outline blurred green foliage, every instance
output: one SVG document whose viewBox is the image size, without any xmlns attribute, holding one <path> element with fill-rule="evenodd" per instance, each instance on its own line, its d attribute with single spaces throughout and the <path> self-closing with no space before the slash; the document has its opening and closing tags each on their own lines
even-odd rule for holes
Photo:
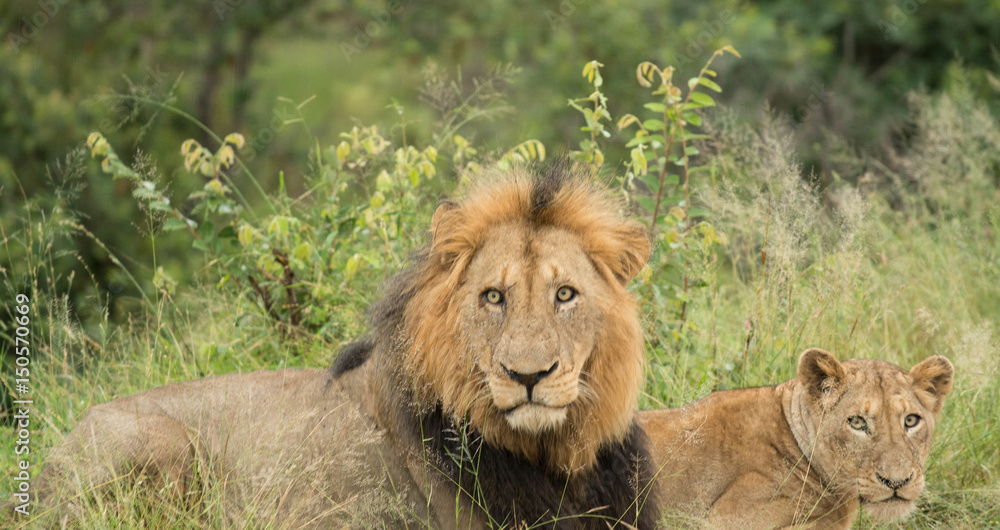
<svg viewBox="0 0 1000 530">
<path fill-rule="evenodd" d="M 450 151 L 460 141 L 482 154 L 497 153 L 532 138 L 556 154 L 577 146 L 580 123 L 565 107 L 567 94 L 580 94 L 579 66 L 596 59 L 606 78 L 627 79 L 642 60 L 693 72 L 718 48 L 729 43 L 744 54 L 742 61 L 720 60 L 715 70 L 731 83 L 718 101 L 754 123 L 764 105 L 790 116 L 797 127 L 796 146 L 806 174 L 815 173 L 824 189 L 843 173 L 843 152 L 885 153 L 907 142 L 905 93 L 922 87 L 933 90 L 946 86 L 961 63 L 969 89 L 995 103 L 996 42 L 1000 42 L 1000 5 L 994 0 L 953 1 L 895 0 L 832 2 L 714 0 L 695 4 L 661 0 L 516 2 L 501 1 L 420 3 L 402 0 L 288 0 L 260 3 L 228 0 L 131 3 L 54 0 L 11 0 L 0 5 L 0 220 L 9 225 L 30 206 L 58 209 L 92 231 L 95 237 L 65 237 L 52 244 L 79 255 L 101 288 L 76 275 L 72 287 L 74 300 L 108 297 L 113 318 L 120 319 L 135 309 L 139 291 L 121 278 L 110 253 L 129 259 L 141 286 L 150 288 L 157 269 L 182 282 L 198 267 L 183 237 L 168 232 L 152 245 L 148 217 L 126 199 L 133 191 L 125 181 L 104 178 L 94 162 L 73 185 L 79 188 L 57 196 L 51 181 L 64 181 L 56 166 L 93 131 L 100 131 L 121 153 L 128 167 L 139 161 L 156 170 L 147 177 L 185 214 L 195 205 L 188 197 L 205 186 L 204 177 L 185 170 L 176 146 L 190 137 L 214 152 L 218 148 L 208 131 L 232 131 L 244 135 L 243 160 L 258 185 L 248 187 L 245 207 L 252 212 L 265 207 L 264 195 L 282 187 L 293 198 L 309 190 L 315 164 L 323 164 L 314 145 L 334 143 L 337 134 L 359 123 L 394 123 L 381 134 L 399 144 L 426 144 Z M 601 87 L 612 117 L 645 104 L 641 93 L 625 82 Z M 600 155 L 613 160 L 630 160 L 628 138 L 613 135 Z M 476 93 L 478 108 L 491 108 L 488 121 L 452 104 Z M 367 199 L 375 180 L 351 181 L 352 196 Z M 22 274 L 23 256 L 13 251 L 0 266 Z M 65 276 L 78 262 L 63 256 L 59 269 Z M 246 182 L 242 168 L 232 178 Z M 473 82 L 490 78 L 485 88 Z"/>
</svg>

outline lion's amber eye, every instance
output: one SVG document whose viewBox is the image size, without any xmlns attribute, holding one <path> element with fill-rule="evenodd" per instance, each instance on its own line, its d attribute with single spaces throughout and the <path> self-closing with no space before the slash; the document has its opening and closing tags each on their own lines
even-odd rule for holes
<svg viewBox="0 0 1000 530">
<path fill-rule="evenodd" d="M 914 414 L 910 414 L 905 417 L 904 421 L 904 425 L 907 429 L 912 428 L 918 425 L 921 420 L 921 416 Z"/>
<path fill-rule="evenodd" d="M 869 428 L 865 419 L 856 415 L 852 416 L 847 420 L 851 428 L 855 429 L 855 430 L 867 432 Z"/>
<path fill-rule="evenodd" d="M 571 300 L 575 297 L 577 293 L 574 289 L 570 287 L 564 286 L 557 291 L 556 296 L 557 301 L 562 302 L 567 302 Z"/>
<path fill-rule="evenodd" d="M 489 289 L 484 292 L 482 296 L 485 301 L 491 304 L 496 305 L 503 303 L 504 297 L 502 293 L 498 290 L 494 289 Z"/>
</svg>

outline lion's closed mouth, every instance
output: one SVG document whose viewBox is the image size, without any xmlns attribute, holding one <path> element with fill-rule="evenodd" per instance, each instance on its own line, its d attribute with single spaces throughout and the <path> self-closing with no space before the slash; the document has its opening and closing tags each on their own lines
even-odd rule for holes
<svg viewBox="0 0 1000 530">
<path fill-rule="evenodd" d="M 884 499 L 876 501 L 872 501 L 864 497 L 859 497 L 861 504 L 869 505 L 873 504 L 894 503 L 900 502 L 905 503 L 910 503 L 913 501 L 911 499 L 907 499 L 898 495 L 898 493 L 894 493 L 891 497 Z"/>
<path fill-rule="evenodd" d="M 500 409 L 500 412 L 505 415 L 508 415 L 521 408 L 525 406 L 533 406 L 546 409 L 557 410 L 561 410 L 565 409 L 570 405 L 556 406 L 551 406 L 542 404 L 537 402 L 529 401 L 523 402 L 508 408 Z"/>
</svg>

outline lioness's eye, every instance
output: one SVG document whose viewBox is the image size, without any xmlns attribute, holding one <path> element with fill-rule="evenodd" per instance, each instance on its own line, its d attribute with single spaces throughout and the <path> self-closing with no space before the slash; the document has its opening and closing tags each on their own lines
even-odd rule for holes
<svg viewBox="0 0 1000 530">
<path fill-rule="evenodd" d="M 856 430 L 861 431 L 867 432 L 869 428 L 865 419 L 859 416 L 852 416 L 847 420 L 852 429 Z"/>
<path fill-rule="evenodd" d="M 573 288 L 564 286 L 559 289 L 556 294 L 557 301 L 562 302 L 567 302 L 571 300 L 576 296 L 577 292 Z"/>
<path fill-rule="evenodd" d="M 494 305 L 498 305 L 504 302 L 504 298 L 503 294 L 499 290 L 493 289 L 488 289 L 482 294 L 482 298 L 487 302 Z"/>
<path fill-rule="evenodd" d="M 904 421 L 904 425 L 907 429 L 912 428 L 919 424 L 921 420 L 921 416 L 914 414 L 910 414 L 905 417 Z"/>
</svg>

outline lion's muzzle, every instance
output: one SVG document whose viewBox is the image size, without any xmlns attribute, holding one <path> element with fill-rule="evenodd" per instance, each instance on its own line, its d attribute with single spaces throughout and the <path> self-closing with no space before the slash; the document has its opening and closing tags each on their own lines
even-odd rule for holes
<svg viewBox="0 0 1000 530">
<path fill-rule="evenodd" d="M 558 367 L 558 360 L 551 367 L 546 370 L 533 373 L 522 373 L 514 371 L 501 364 L 502 369 L 507 376 L 516 382 L 524 386 L 527 392 L 527 401 L 531 402 L 534 388 L 539 381 L 555 372 Z"/>
<path fill-rule="evenodd" d="M 896 477 L 891 473 L 885 476 L 878 472 L 874 473 L 875 480 L 864 480 L 859 483 L 859 496 L 868 513 L 879 520 L 891 520 L 903 517 L 912 511 L 915 507 L 914 501 L 923 489 L 924 485 L 922 474 L 916 471 L 912 471 L 907 477 L 898 472 Z"/>
<path fill-rule="evenodd" d="M 539 365 L 534 363 L 498 362 L 496 367 L 489 376 L 489 385 L 494 404 L 514 429 L 532 432 L 538 432 L 559 426 L 567 418 L 567 408 L 578 398 L 578 374 L 571 370 L 561 369 L 561 363 L 555 360 L 543 370 L 537 370 Z"/>
</svg>

